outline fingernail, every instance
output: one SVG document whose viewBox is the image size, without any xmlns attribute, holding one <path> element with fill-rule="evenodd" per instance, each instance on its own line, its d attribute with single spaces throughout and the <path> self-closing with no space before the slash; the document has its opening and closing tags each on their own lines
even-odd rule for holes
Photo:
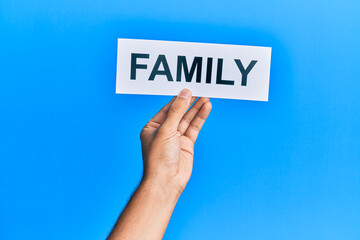
<svg viewBox="0 0 360 240">
<path fill-rule="evenodd" d="M 185 89 L 181 90 L 181 91 L 178 95 L 178 97 L 181 97 L 186 99 L 190 99 L 191 95 L 191 91 L 188 89 Z"/>
</svg>

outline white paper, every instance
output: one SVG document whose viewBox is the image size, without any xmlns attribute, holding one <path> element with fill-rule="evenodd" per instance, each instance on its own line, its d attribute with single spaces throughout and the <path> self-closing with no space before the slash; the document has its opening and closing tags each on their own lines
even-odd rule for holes
<svg viewBox="0 0 360 240">
<path fill-rule="evenodd" d="M 263 47 L 221 44 L 198 43 L 184 42 L 126 39 L 118 39 L 117 67 L 116 86 L 116 93 L 135 94 L 170 95 L 177 95 L 181 89 L 186 88 L 191 89 L 193 96 L 264 101 L 268 101 L 271 53 L 271 47 Z M 222 74 L 219 76 L 220 69 L 222 65 Z M 191 69 L 193 65 L 193 75 L 191 75 Z M 177 75 L 180 71 L 181 78 Z M 165 65 L 169 65 L 167 69 Z M 187 82 L 185 78 L 187 74 Z"/>
</svg>

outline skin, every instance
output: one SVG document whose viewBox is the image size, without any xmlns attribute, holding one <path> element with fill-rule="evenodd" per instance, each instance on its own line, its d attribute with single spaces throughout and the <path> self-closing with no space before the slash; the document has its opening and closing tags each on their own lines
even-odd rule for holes
<svg viewBox="0 0 360 240">
<path fill-rule="evenodd" d="M 162 239 L 177 201 L 182 193 L 190 178 L 193 166 L 194 148 L 194 144 L 201 129 L 212 108 L 209 98 L 200 98 L 192 97 L 190 90 L 184 89 L 158 112 L 145 126 L 140 134 L 142 149 L 144 170 L 142 180 L 125 208 L 121 214 L 108 238 L 109 240 L 126 239 L 141 239 L 143 240 Z M 188 108 L 194 103 L 192 107 Z"/>
</svg>

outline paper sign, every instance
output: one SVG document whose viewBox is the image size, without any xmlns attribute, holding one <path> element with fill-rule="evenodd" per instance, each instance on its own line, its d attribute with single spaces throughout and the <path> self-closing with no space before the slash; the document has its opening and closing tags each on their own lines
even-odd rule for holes
<svg viewBox="0 0 360 240">
<path fill-rule="evenodd" d="M 218 44 L 163 41 L 126 39 L 118 39 L 116 93 L 135 94 L 170 95 L 177 95 L 181 89 L 187 88 L 191 90 L 194 96 L 265 101 L 268 101 L 271 49 L 270 47 L 264 47 Z"/>
</svg>

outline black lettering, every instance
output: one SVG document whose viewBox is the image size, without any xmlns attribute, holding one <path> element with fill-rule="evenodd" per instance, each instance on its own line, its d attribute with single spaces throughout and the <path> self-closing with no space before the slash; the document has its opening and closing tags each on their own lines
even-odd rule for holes
<svg viewBox="0 0 360 240">
<path fill-rule="evenodd" d="M 181 77 L 182 69 L 183 67 L 184 71 L 185 81 L 187 82 L 191 82 L 192 79 L 195 71 L 195 68 L 197 68 L 196 81 L 198 83 L 202 82 L 201 81 L 202 60 L 202 57 L 194 57 L 194 59 L 189 73 L 187 62 L 185 56 L 178 56 L 177 69 L 177 76 L 176 81 L 180 82 L 181 81 Z"/>
<path fill-rule="evenodd" d="M 211 83 L 212 71 L 213 58 L 207 58 L 207 64 L 206 79 L 206 83 Z"/>
<path fill-rule="evenodd" d="M 257 62 L 257 60 L 252 60 L 246 69 L 244 69 L 242 62 L 238 59 L 234 59 L 242 75 L 241 86 L 246 86 L 247 84 L 247 77 L 249 73 Z"/>
<path fill-rule="evenodd" d="M 130 79 L 132 80 L 136 80 L 136 69 L 147 69 L 147 65 L 141 64 L 137 64 L 137 58 L 143 58 L 147 59 L 149 58 L 149 54 L 133 53 L 131 55 L 131 74 Z"/>
<path fill-rule="evenodd" d="M 219 84 L 230 85 L 234 85 L 234 81 L 230 80 L 222 80 L 222 75 L 223 63 L 223 59 L 219 58 L 218 61 L 217 70 L 217 74 L 216 83 Z"/>
<path fill-rule="evenodd" d="M 155 76 L 158 75 L 164 75 L 167 77 L 168 81 L 173 81 L 173 80 L 167 61 L 165 55 L 159 55 L 157 59 L 153 69 L 150 75 L 149 80 L 154 80 Z M 162 64 L 164 68 L 164 70 L 159 70 L 160 64 Z"/>
</svg>

